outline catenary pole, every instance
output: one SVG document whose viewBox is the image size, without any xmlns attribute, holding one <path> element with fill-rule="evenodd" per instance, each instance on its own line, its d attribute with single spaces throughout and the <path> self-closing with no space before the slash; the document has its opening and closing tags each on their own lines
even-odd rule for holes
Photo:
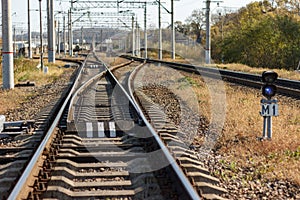
<svg viewBox="0 0 300 200">
<path fill-rule="evenodd" d="M 211 12 L 210 8 L 211 2 L 216 3 L 218 4 L 224 2 L 221 0 L 206 0 L 206 43 L 205 58 L 206 64 L 211 64 L 211 29 L 210 25 L 211 21 Z"/>
<path fill-rule="evenodd" d="M 9 0 L 2 0 L 2 33 L 3 47 L 2 56 L 3 54 L 2 67 L 3 87 L 3 89 L 13 89 L 14 87 L 14 81 L 13 60 L 13 55 L 12 30 L 11 9 L 11 1 Z"/>
<path fill-rule="evenodd" d="M 66 37 L 66 27 L 65 18 L 65 14 L 63 17 L 63 44 L 64 52 L 64 56 L 66 56 L 66 40 L 67 42 Z"/>
<path fill-rule="evenodd" d="M 83 39 L 84 41 L 83 29 L 83 25 L 81 28 L 81 49 L 83 49 L 83 43 L 84 45 Z"/>
<path fill-rule="evenodd" d="M 132 16 L 132 56 L 133 56 L 137 55 L 135 53 L 135 31 L 134 20 L 134 16 Z"/>
<path fill-rule="evenodd" d="M 171 21 L 172 37 L 172 59 L 174 60 L 176 55 L 175 48 L 175 42 L 176 44 L 175 37 L 175 31 L 174 16 L 174 0 L 171 0 Z"/>
<path fill-rule="evenodd" d="M 136 46 L 135 48 L 136 50 L 136 56 L 139 57 L 140 57 L 140 53 L 139 44 L 140 40 L 139 42 L 139 33 L 140 31 L 139 30 L 138 19 L 136 19 L 136 28 L 135 32 L 136 30 L 136 35 L 135 40 L 136 38 L 136 44 L 135 42 Z"/>
<path fill-rule="evenodd" d="M 72 25 L 72 10 L 70 7 L 69 14 L 69 28 L 68 33 L 69 31 L 69 55 L 72 56 L 73 56 L 73 41 L 72 28 L 73 30 Z"/>
<path fill-rule="evenodd" d="M 43 62 L 43 38 L 42 23 L 42 8 L 41 1 L 43 0 L 39 0 L 39 13 L 40 17 L 39 15 L 40 19 L 40 49 L 41 47 L 40 54 L 40 58 L 41 70 L 43 71 L 44 66 L 42 65 L 44 65 Z"/>
<path fill-rule="evenodd" d="M 28 8 L 28 58 L 31 59 L 32 59 L 32 49 L 31 42 L 32 44 L 31 40 L 32 36 L 31 35 L 31 30 L 30 15 L 30 0 L 28 0 L 28 4 L 27 2 Z"/>
<path fill-rule="evenodd" d="M 16 47 L 16 28 L 14 25 L 13 30 L 13 57 L 15 58 L 17 54 L 17 53 L 16 50 L 17 52 Z"/>
<path fill-rule="evenodd" d="M 161 18 L 161 1 L 159 0 L 158 5 L 158 16 L 159 20 L 158 18 L 159 23 L 158 21 L 159 25 L 159 45 L 158 49 L 159 47 L 159 52 L 158 59 L 161 60 L 162 58 L 162 33 Z"/>
<path fill-rule="evenodd" d="M 210 11 L 210 5 L 211 1 L 209 0 L 207 0 L 206 3 L 206 43 L 205 58 L 206 64 L 210 64 L 211 62 L 211 37 L 210 20 L 211 16 Z"/>
<path fill-rule="evenodd" d="M 60 47 L 60 42 L 61 44 L 60 37 L 60 22 L 58 19 L 57 24 L 57 29 L 58 27 L 57 36 L 57 51 L 59 57 L 60 55 L 60 50 L 61 52 Z"/>
<path fill-rule="evenodd" d="M 50 63 L 51 57 L 50 53 L 51 54 L 50 50 L 51 52 L 50 48 L 51 50 L 51 39 L 50 34 L 51 36 L 50 29 L 50 25 L 51 27 L 50 22 L 51 24 L 50 19 L 50 15 L 51 17 L 50 11 L 51 13 L 50 4 L 50 0 L 46 0 L 46 6 L 47 10 L 46 8 L 47 12 L 46 14 L 47 20 L 46 28 L 47 30 L 47 51 L 44 53 L 47 53 L 48 57 L 47 55 L 48 63 Z"/>
<path fill-rule="evenodd" d="M 148 49 L 147 45 L 147 41 L 148 43 L 147 38 L 147 4 L 145 1 L 144 14 L 144 57 L 146 60 L 148 56 L 147 53 L 148 55 L 147 47 Z"/>
<path fill-rule="evenodd" d="M 54 19 L 54 9 L 53 0 L 47 0 L 48 10 L 47 15 L 48 13 L 48 62 L 55 63 L 55 36 Z"/>
<path fill-rule="evenodd" d="M 70 23 L 69 28 L 69 55 L 72 56 L 73 56 L 73 30 L 72 32 L 73 28 L 72 17 L 73 7 L 73 3 L 77 1 L 73 1 L 71 0 L 71 5 L 69 15 L 69 25 Z"/>
</svg>

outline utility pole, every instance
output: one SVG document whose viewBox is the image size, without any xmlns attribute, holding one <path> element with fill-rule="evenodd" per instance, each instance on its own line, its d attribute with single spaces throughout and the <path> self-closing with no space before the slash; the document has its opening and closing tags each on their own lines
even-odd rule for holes
<svg viewBox="0 0 300 200">
<path fill-rule="evenodd" d="M 57 24 L 58 28 L 57 37 L 57 50 L 59 57 L 60 55 L 60 42 L 61 44 L 60 37 L 60 21 L 58 20 Z"/>
<path fill-rule="evenodd" d="M 16 29 L 14 25 L 13 32 L 13 41 L 14 39 L 13 46 L 13 57 L 16 57 L 17 53 L 16 52 Z"/>
<path fill-rule="evenodd" d="M 174 0 L 171 0 L 171 11 L 170 11 L 162 5 L 160 0 L 157 0 L 158 6 L 159 24 L 159 59 L 162 59 L 162 34 L 161 17 L 161 7 L 169 14 L 171 14 L 171 55 L 172 59 L 175 59 L 175 34 L 174 17 Z"/>
<path fill-rule="evenodd" d="M 72 56 L 73 56 L 73 40 L 72 25 L 72 17 L 73 3 L 77 1 L 73 1 L 71 0 L 71 6 L 69 12 L 69 55 Z"/>
<path fill-rule="evenodd" d="M 103 39 L 103 31 L 101 28 L 100 35 L 100 51 L 102 51 Z"/>
<path fill-rule="evenodd" d="M 56 63 L 55 62 L 55 36 L 54 19 L 54 10 L 53 1 L 55 0 L 47 0 L 48 13 L 48 62 Z"/>
<path fill-rule="evenodd" d="M 159 26 L 159 45 L 158 49 L 159 47 L 159 52 L 158 59 L 161 60 L 162 58 L 162 34 L 161 19 L 161 1 L 159 0 L 158 3 L 158 10 Z"/>
<path fill-rule="evenodd" d="M 11 9 L 11 1 L 9 0 L 2 0 L 2 31 L 3 47 L 2 56 L 3 54 L 2 67 L 3 87 L 3 89 L 13 89 L 14 87 L 14 77 L 13 64 L 14 66 L 13 59 L 13 54 L 12 33 Z"/>
<path fill-rule="evenodd" d="M 135 36 L 134 21 L 134 16 L 132 16 L 132 56 L 135 56 Z"/>
<path fill-rule="evenodd" d="M 44 67 L 43 64 L 44 66 L 43 61 L 43 40 L 42 36 L 43 38 L 42 25 L 42 10 L 41 1 L 43 0 L 39 0 L 39 13 L 40 17 L 39 15 L 40 19 L 40 47 L 41 45 L 40 58 L 41 70 L 42 72 Z"/>
<path fill-rule="evenodd" d="M 144 10 L 144 57 L 146 60 L 148 56 L 146 55 L 148 54 L 147 51 L 147 47 L 148 49 L 147 44 L 147 4 L 145 1 Z"/>
<path fill-rule="evenodd" d="M 47 25 L 46 23 L 47 31 L 47 44 L 48 60 L 49 63 L 49 55 L 50 57 L 49 52 L 49 46 L 51 42 L 50 39 L 49 35 L 50 37 L 50 27 L 49 29 L 50 23 L 50 1 L 48 0 L 46 0 L 46 8 L 47 16 L 46 14 L 47 20 Z"/>
<path fill-rule="evenodd" d="M 83 25 L 81 28 L 81 49 L 83 49 L 83 43 L 84 45 L 83 41 L 84 39 L 83 32 Z"/>
<path fill-rule="evenodd" d="M 138 46 L 137 44 L 138 48 L 138 56 L 141 57 L 141 29 L 137 23 L 138 37 Z"/>
<path fill-rule="evenodd" d="M 69 15 L 69 31 L 68 29 L 69 37 L 69 55 L 72 56 L 73 56 L 73 50 L 72 45 L 73 47 L 73 42 L 72 27 L 72 16 L 71 12 L 72 14 L 72 9 L 70 9 L 68 13 Z"/>
<path fill-rule="evenodd" d="M 27 2 L 28 8 L 28 58 L 31 59 L 32 59 L 32 54 L 31 39 L 31 32 L 30 17 L 30 0 L 28 0 L 28 4 Z"/>
<path fill-rule="evenodd" d="M 71 50 L 70 46 L 71 42 L 71 34 L 70 33 L 71 27 L 70 20 L 71 22 L 70 17 L 70 8 L 68 11 L 68 24 L 67 22 L 68 26 L 68 51 L 70 56 L 71 54 Z"/>
<path fill-rule="evenodd" d="M 210 10 L 210 5 L 211 1 L 209 0 L 207 0 L 206 3 L 206 43 L 205 58 L 206 64 L 210 64 L 211 62 L 211 36 L 210 21 L 211 17 Z"/>
<path fill-rule="evenodd" d="M 64 56 L 66 56 L 66 29 L 65 18 L 65 14 L 63 17 L 63 44 L 64 52 Z"/>
<path fill-rule="evenodd" d="M 175 48 L 176 41 L 175 40 L 175 32 L 174 17 L 174 0 L 171 0 L 171 21 L 172 37 L 172 43 L 171 41 L 172 45 L 171 43 L 172 47 L 172 58 L 174 61 L 176 57 Z"/>
<path fill-rule="evenodd" d="M 210 25 L 211 17 L 210 6 L 211 2 L 219 3 L 217 4 L 224 2 L 222 1 L 215 1 L 207 0 L 206 3 L 206 43 L 205 58 L 206 64 L 210 64 L 211 62 L 211 29 Z"/>
<path fill-rule="evenodd" d="M 136 39 L 135 37 L 136 41 L 135 45 L 136 43 L 136 49 L 135 47 L 136 51 L 136 56 L 140 57 L 140 31 L 138 23 L 138 19 L 136 19 Z"/>
</svg>

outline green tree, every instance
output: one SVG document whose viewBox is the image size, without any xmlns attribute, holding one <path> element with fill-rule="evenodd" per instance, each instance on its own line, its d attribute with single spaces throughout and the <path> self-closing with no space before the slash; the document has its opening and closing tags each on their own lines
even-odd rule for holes
<svg viewBox="0 0 300 200">
<path fill-rule="evenodd" d="M 227 15 L 225 18 L 214 26 L 220 27 L 221 21 L 223 28 L 214 28 L 214 32 L 212 40 L 212 57 L 220 62 L 222 58 L 226 62 L 237 62 L 246 64 L 251 66 L 258 67 L 282 68 L 293 69 L 299 61 L 300 57 L 300 24 L 298 19 L 298 15 L 296 16 L 287 9 L 288 1 L 276 1 L 276 10 L 272 2 L 264 1 L 263 3 L 255 2 L 250 4 L 245 8 L 240 9 L 239 12 L 233 15 L 233 20 L 223 20 L 225 19 L 229 19 Z M 217 30 L 223 30 L 221 32 Z"/>
</svg>

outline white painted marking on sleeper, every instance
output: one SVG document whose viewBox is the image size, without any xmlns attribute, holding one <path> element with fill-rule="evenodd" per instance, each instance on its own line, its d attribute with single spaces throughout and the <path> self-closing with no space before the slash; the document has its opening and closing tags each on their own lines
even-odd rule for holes
<svg viewBox="0 0 300 200">
<path fill-rule="evenodd" d="M 93 127 L 91 122 L 87 122 L 86 124 L 86 128 L 87 136 L 88 138 L 92 138 L 93 136 Z"/>
<path fill-rule="evenodd" d="M 104 128 L 104 122 L 99 122 L 97 123 L 98 125 L 98 137 L 101 138 L 105 137 Z"/>
<path fill-rule="evenodd" d="M 110 138 L 111 137 L 116 137 L 115 123 L 113 122 L 109 122 Z"/>
</svg>

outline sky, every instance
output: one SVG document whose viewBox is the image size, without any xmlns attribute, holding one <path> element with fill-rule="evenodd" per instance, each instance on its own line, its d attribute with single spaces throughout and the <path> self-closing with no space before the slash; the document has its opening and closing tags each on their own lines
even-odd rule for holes
<svg viewBox="0 0 300 200">
<path fill-rule="evenodd" d="M 180 21 L 184 21 L 188 16 L 190 16 L 192 11 L 196 9 L 206 8 L 205 7 L 205 1 L 203 0 L 182 0 L 175 3 L 175 14 L 176 18 Z M 248 4 L 255 1 L 251 0 L 223 0 L 223 3 L 220 3 L 220 7 L 229 7 L 233 9 L 238 9 L 242 7 L 244 7 Z M 211 10 L 212 10 L 216 9 L 217 5 L 216 3 L 211 3 Z"/>
<path fill-rule="evenodd" d="M 184 22 L 187 17 L 190 16 L 193 10 L 205 8 L 205 0 L 174 0 L 175 12 L 174 10 L 175 16 L 174 14 L 175 21 L 182 21 Z M 27 28 L 27 0 L 11 0 L 13 26 L 15 26 L 18 32 L 26 32 Z M 30 0 L 31 4 L 31 17 L 32 31 L 39 31 L 39 12 L 37 11 L 39 7 L 39 0 Z M 229 7 L 233 9 L 238 9 L 252 2 L 252 0 L 223 0 L 223 3 L 220 3 L 220 7 Z M 157 6 L 150 6 L 147 17 L 148 23 L 146 24 L 151 24 L 153 26 L 157 26 L 158 22 L 158 11 Z M 67 10 L 70 4 L 67 0 L 54 0 L 55 10 Z M 170 15 L 164 11 L 162 14 L 162 22 L 166 25 L 170 24 Z M 140 8 L 139 11 L 135 10 L 133 11 L 136 13 L 141 24 L 143 23 L 143 12 Z M 46 21 L 45 17 L 46 13 L 46 0 L 42 0 L 42 8 L 44 15 L 43 20 L 45 24 Z M 163 5 L 170 10 L 170 0 L 161 0 L 161 2 L 165 2 Z M 215 3 L 211 3 L 211 10 L 216 10 L 217 4 Z"/>
</svg>

